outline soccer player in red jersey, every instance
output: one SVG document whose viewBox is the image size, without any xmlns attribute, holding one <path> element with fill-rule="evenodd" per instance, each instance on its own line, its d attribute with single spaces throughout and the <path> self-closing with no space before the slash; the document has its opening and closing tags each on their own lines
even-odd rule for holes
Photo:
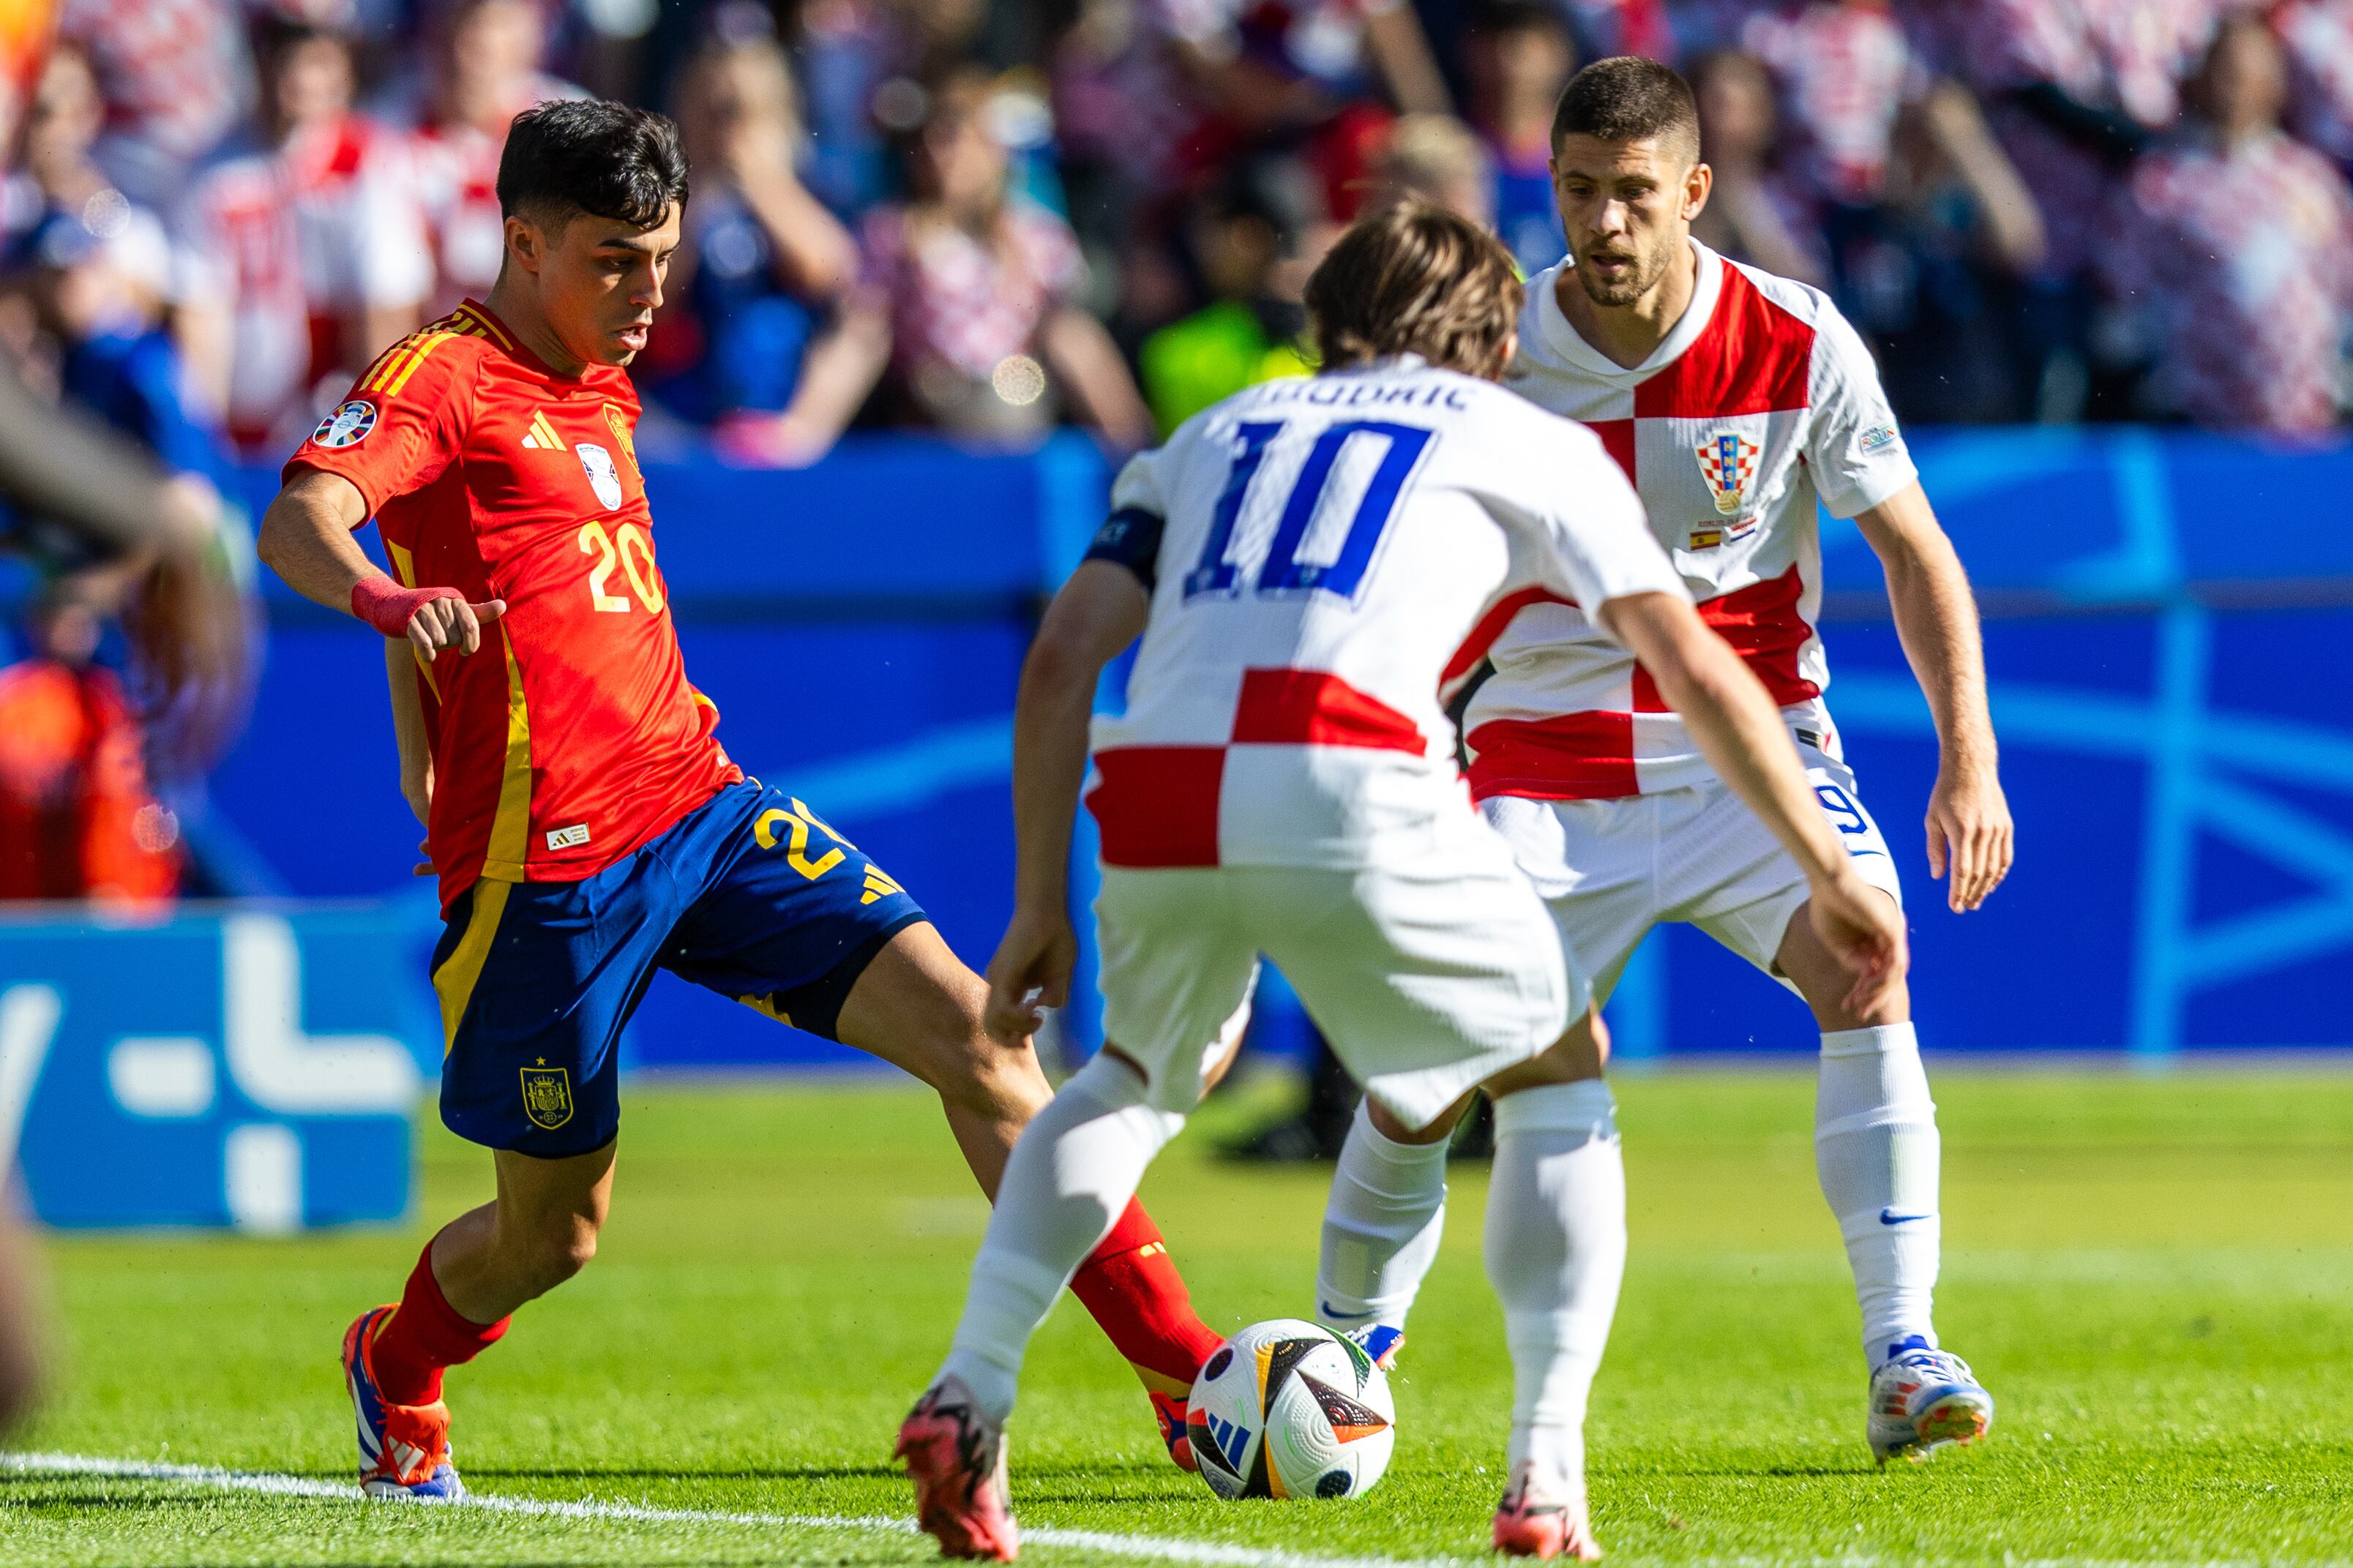
<svg viewBox="0 0 2353 1568">
<path fill-rule="evenodd" d="M 432 962 L 445 1033 L 441 1112 L 450 1129 L 495 1151 L 499 1197 L 443 1226 L 424 1250 L 398 1303 L 364 1312 L 345 1335 L 343 1360 L 359 1422 L 362 1485 L 372 1496 L 462 1496 L 449 1457 L 441 1372 L 496 1342 L 517 1308 L 575 1275 L 592 1257 L 611 1195 L 618 1116 L 615 1042 L 658 966 L 903 1068 L 934 1088 L 973 1172 L 992 1196 L 1018 1131 L 1051 1094 L 1030 1048 L 993 1042 L 982 1023 L 987 994 L 899 885 L 790 793 L 744 778 L 713 738 L 717 710 L 687 680 L 654 551 L 652 519 L 631 444 L 639 405 L 623 367 L 642 348 L 680 229 L 688 171 L 668 120 L 614 103 L 545 103 L 515 120 L 498 177 L 508 254 L 491 295 L 389 349 L 290 460 L 259 540 L 263 558 L 305 596 L 353 614 L 387 637 L 406 792 L 425 820 L 447 926 Z M 1146 1385 L 1174 1459 L 1185 1466 L 1184 1394 L 1218 1337 L 1199 1321 L 1151 1220 L 1131 1205 L 1072 1285 Z M 395 574 L 379 572 L 351 535 L 375 518 Z"/>
</svg>

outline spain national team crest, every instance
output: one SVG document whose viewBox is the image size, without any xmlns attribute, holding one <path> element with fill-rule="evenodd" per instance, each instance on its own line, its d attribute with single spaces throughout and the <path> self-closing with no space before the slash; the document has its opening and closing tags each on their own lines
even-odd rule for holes
<svg viewBox="0 0 2353 1568">
<path fill-rule="evenodd" d="M 565 1125 L 574 1115 L 574 1103 L 566 1068 L 522 1068 L 521 1078 L 524 1110 L 531 1122 L 543 1130 L 554 1131 Z"/>
<path fill-rule="evenodd" d="M 317 446 L 329 448 L 340 448 L 356 445 L 369 434 L 376 422 L 377 411 L 374 404 L 364 399 L 353 399 L 343 404 L 319 424 L 311 439 Z"/>
<path fill-rule="evenodd" d="M 617 509 L 623 504 L 624 493 L 612 455 L 605 447 L 584 442 L 576 445 L 575 450 L 597 500 L 607 510 Z"/>
<path fill-rule="evenodd" d="M 619 450 L 634 470 L 638 468 L 631 428 L 618 407 L 609 403 L 605 405 L 604 416 Z"/>
<path fill-rule="evenodd" d="M 1726 518 L 1737 515 L 1745 506 L 1762 447 L 1733 430 L 1712 431 L 1694 449 L 1702 473 L 1713 497 L 1716 511 Z"/>
</svg>

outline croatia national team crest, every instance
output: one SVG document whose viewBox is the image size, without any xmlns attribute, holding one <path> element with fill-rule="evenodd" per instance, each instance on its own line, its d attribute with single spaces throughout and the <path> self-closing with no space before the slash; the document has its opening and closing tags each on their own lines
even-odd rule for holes
<svg viewBox="0 0 2353 1568">
<path fill-rule="evenodd" d="M 623 504 L 624 493 L 611 453 L 604 447 L 586 442 L 577 444 L 575 449 L 596 498 L 607 510 L 617 509 Z"/>
<path fill-rule="evenodd" d="M 353 399 L 343 404 L 319 424 L 313 432 L 312 443 L 322 447 L 338 448 L 357 445 L 371 432 L 377 419 L 375 405 L 364 399 Z"/>
<path fill-rule="evenodd" d="M 1711 491 L 1717 512 L 1728 518 L 1736 515 L 1746 502 L 1748 488 L 1755 477 L 1755 466 L 1762 447 L 1734 431 L 1720 430 L 1710 433 L 1694 449 L 1704 479 Z"/>
<path fill-rule="evenodd" d="M 567 1068 L 541 1067 L 520 1068 L 524 1110 L 531 1122 L 544 1130 L 554 1131 L 568 1123 L 575 1112 Z"/>
</svg>

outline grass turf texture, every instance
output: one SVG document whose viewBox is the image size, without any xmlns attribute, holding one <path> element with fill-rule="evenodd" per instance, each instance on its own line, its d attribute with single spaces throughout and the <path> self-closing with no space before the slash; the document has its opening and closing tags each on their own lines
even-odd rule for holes
<svg viewBox="0 0 2353 1568">
<path fill-rule="evenodd" d="M 2174 1076 L 1937 1073 L 1947 1156 L 1941 1329 L 2001 1402 L 1990 1443 L 1926 1465 L 1873 1469 L 1862 1439 L 1862 1376 L 1844 1263 L 1811 1174 L 1810 1077 L 1792 1073 L 1674 1074 L 1620 1082 L 1634 1238 L 1625 1292 L 1589 1426 L 1596 1525 L 1614 1561 L 2318 1560 L 2353 1557 L 2353 1445 L 2343 1420 L 2353 1333 L 2353 1076 L 2199 1070 Z M 629 1097 L 613 1222 L 588 1273 L 523 1313 L 505 1343 L 450 1378 L 458 1460 L 477 1492 L 774 1514 L 903 1517 L 911 1500 L 887 1457 L 896 1422 L 941 1355 L 984 1215 L 930 1102 L 898 1089 L 758 1085 L 642 1088 Z M 57 1238 L 48 1249 L 64 1341 L 61 1384 L 26 1448 L 349 1479 L 353 1454 L 334 1349 L 349 1318 L 396 1291 L 428 1227 L 488 1194 L 488 1158 L 435 1131 L 427 1145 L 418 1225 L 407 1231 L 272 1241 L 206 1237 Z M 1034 1347 L 1015 1435 L 1014 1500 L 1024 1523 L 1338 1555 L 1430 1558 L 1477 1553 L 1498 1491 L 1511 1378 L 1477 1252 L 1485 1170 L 1456 1165 L 1447 1247 L 1419 1306 L 1398 1390 L 1401 1440 L 1384 1486 L 1358 1501 L 1222 1504 L 1165 1463 L 1134 1380 L 1067 1299 Z M 0 1476 L 0 1563 L 575 1563 L 928 1561 L 929 1542 L 872 1530 L 568 1519 L 238 1494 L 158 1481 Z M 1217 1163 L 1203 1135 L 1234 1109 L 1206 1112 L 1145 1187 L 1208 1318 L 1220 1328 L 1308 1310 L 1324 1172 Z M 1044 1563 L 1113 1560 L 1081 1547 L 1034 1547 Z"/>
</svg>

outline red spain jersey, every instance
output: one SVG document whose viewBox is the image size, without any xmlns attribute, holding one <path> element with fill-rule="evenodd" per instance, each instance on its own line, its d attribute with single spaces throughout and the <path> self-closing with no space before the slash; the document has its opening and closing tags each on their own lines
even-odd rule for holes
<svg viewBox="0 0 2353 1568">
<path fill-rule="evenodd" d="M 596 365 L 575 379 L 553 373 L 482 306 L 472 303 L 386 351 L 286 465 L 339 474 L 361 490 L 404 586 L 453 586 L 473 602 L 502 598 L 508 606 L 471 657 L 446 653 L 417 671 L 436 773 L 427 842 L 445 907 L 479 877 L 506 881 L 582 880 L 637 849 L 741 776 L 712 736 L 717 710 L 688 682 L 654 550 L 651 516 L 632 447 L 639 404 L 625 372 Z"/>
</svg>

